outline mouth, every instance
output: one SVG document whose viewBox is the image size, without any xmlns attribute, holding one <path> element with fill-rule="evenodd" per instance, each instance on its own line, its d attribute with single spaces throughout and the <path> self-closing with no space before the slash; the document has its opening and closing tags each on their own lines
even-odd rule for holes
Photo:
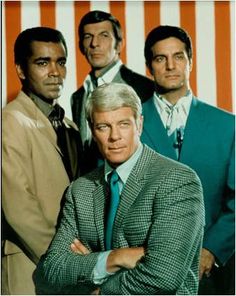
<svg viewBox="0 0 236 296">
<path fill-rule="evenodd" d="M 179 78 L 179 75 L 167 75 L 165 76 L 167 79 L 174 80 Z"/>
<path fill-rule="evenodd" d="M 95 59 L 98 58 L 102 57 L 102 54 L 100 53 L 91 53 L 91 58 Z"/>
<path fill-rule="evenodd" d="M 62 87 L 62 83 L 58 83 L 60 82 L 56 83 L 47 83 L 46 85 L 50 87 L 57 88 L 61 88 Z"/>
<path fill-rule="evenodd" d="M 126 147 L 110 147 L 109 150 L 113 152 L 119 152 L 125 148 Z"/>
</svg>

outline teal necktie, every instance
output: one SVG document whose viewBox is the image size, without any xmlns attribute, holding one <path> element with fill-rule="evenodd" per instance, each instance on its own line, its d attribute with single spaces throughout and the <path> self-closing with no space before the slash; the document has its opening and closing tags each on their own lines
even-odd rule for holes
<svg viewBox="0 0 236 296">
<path fill-rule="evenodd" d="M 119 176 L 115 170 L 113 170 L 112 174 L 111 172 L 110 183 L 110 204 L 107 219 L 106 223 L 105 238 L 105 244 L 106 250 L 110 250 L 111 248 L 112 243 L 113 225 L 115 218 L 116 213 L 119 203 L 119 197 L 120 199 L 119 192 L 119 187 L 118 183 L 119 179 Z"/>
</svg>

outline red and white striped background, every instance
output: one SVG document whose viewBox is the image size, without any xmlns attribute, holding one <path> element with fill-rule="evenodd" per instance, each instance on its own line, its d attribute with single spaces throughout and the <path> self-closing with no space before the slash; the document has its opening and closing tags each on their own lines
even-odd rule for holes
<svg viewBox="0 0 236 296">
<path fill-rule="evenodd" d="M 20 84 L 15 72 L 13 60 L 13 48 L 14 42 L 19 32 L 27 28 L 40 25 L 57 28 L 64 34 L 69 48 L 68 71 L 66 84 L 60 102 L 65 109 L 67 116 L 71 117 L 70 102 L 70 96 L 82 83 L 89 70 L 88 64 L 78 50 L 78 44 L 77 27 L 82 16 L 89 11 L 97 9 L 112 12 L 120 21 L 124 31 L 125 41 L 125 47 L 121 55 L 123 62 L 132 69 L 140 73 L 148 75 L 144 60 L 143 49 L 146 36 L 151 29 L 160 24 L 165 24 L 181 26 L 189 32 L 192 38 L 194 49 L 194 66 L 191 76 L 191 85 L 194 93 L 209 103 L 230 111 L 234 111 L 235 77 L 234 67 L 235 61 L 235 6 L 234 1 L 6 1 L 2 1 L 2 104 L 4 105 L 15 97 L 20 88 Z"/>
</svg>

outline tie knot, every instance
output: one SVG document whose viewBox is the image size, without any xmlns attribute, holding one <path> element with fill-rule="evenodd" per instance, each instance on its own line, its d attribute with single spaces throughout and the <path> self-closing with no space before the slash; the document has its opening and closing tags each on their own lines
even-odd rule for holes
<svg viewBox="0 0 236 296">
<path fill-rule="evenodd" d="M 119 179 L 119 176 L 116 170 L 113 170 L 111 173 L 110 182 L 111 184 L 115 184 Z"/>
</svg>

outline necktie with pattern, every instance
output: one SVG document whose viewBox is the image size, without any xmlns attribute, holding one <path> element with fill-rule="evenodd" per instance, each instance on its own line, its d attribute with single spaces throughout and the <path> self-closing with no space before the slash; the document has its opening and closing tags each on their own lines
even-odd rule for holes
<svg viewBox="0 0 236 296">
<path fill-rule="evenodd" d="M 166 123 L 166 127 L 167 133 L 171 140 L 175 149 L 177 157 L 177 159 L 179 159 L 182 145 L 184 132 L 184 128 L 179 114 L 179 107 L 175 105 L 173 106 L 167 106 L 166 109 L 165 109 L 168 115 L 168 117 Z"/>
<path fill-rule="evenodd" d="M 111 174 L 110 181 L 110 204 L 107 219 L 106 223 L 105 236 L 105 244 L 106 250 L 110 250 L 111 248 L 112 242 L 113 226 L 117 209 L 119 204 L 119 197 L 120 199 L 119 192 L 119 187 L 118 183 L 119 179 L 119 175 L 117 174 L 116 170 L 113 170 Z"/>
</svg>

